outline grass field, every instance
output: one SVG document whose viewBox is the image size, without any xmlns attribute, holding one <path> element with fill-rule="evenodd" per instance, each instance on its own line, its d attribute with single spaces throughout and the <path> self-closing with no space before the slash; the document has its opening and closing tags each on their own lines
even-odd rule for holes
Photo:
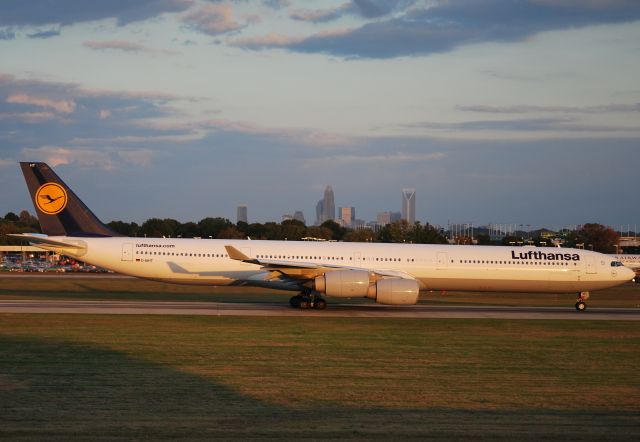
<svg viewBox="0 0 640 442">
<path fill-rule="evenodd" d="M 256 288 L 191 286 L 168 284 L 131 278 L 95 277 L 79 279 L 62 276 L 58 278 L 43 278 L 39 276 L 24 278 L 0 274 L 0 299 L 52 299 L 141 300 L 242 302 L 287 302 L 292 292 L 279 291 Z M 572 307 L 575 302 L 575 294 L 474 293 L 462 292 L 429 292 L 421 294 L 420 302 L 424 304 L 441 304 L 446 303 L 488 305 L 549 306 Z M 593 292 L 588 304 L 593 307 L 640 308 L 640 284 L 628 283 L 615 288 Z M 371 300 L 327 298 L 329 303 L 371 303 Z"/>
<path fill-rule="evenodd" d="M 640 436 L 640 384 L 637 373 L 640 357 L 640 326 L 631 322 L 590 321 L 424 320 L 333 318 L 255 318 L 213 317 L 0 314 L 0 438 L 41 440 L 98 439 L 145 440 L 231 438 L 323 439 L 548 440 L 637 440 Z"/>
<path fill-rule="evenodd" d="M 0 439 L 25 440 L 85 440 L 302 439 L 537 440 L 640 440 L 640 327 L 637 322 L 610 321 L 438 320 L 345 318 L 221 317 L 0 314 Z M 290 293 L 251 289 L 178 286 L 133 279 L 105 278 L 75 279 L 1 276 L 0 299 L 104 299 L 287 302 Z M 542 295 L 455 293 L 428 293 L 422 296 L 422 303 L 444 303 L 573 306 L 573 295 Z M 594 293 L 589 306 L 636 307 L 640 302 L 640 285 L 627 284 L 618 288 Z"/>
</svg>

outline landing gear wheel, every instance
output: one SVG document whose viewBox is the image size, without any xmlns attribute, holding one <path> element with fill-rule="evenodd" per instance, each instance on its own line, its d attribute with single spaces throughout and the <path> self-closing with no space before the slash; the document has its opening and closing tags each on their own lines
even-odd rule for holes
<svg viewBox="0 0 640 442">
<path fill-rule="evenodd" d="M 301 297 L 300 295 L 297 295 L 290 298 L 290 303 L 291 307 L 298 308 L 300 303 Z"/>
<path fill-rule="evenodd" d="M 326 301 L 324 299 L 320 298 L 319 298 L 317 299 L 316 299 L 314 304 L 314 308 L 318 310 L 322 310 L 326 309 L 327 305 Z"/>
<path fill-rule="evenodd" d="M 310 308 L 311 304 L 308 299 L 309 298 L 303 297 L 302 296 L 298 304 L 298 307 L 302 310 Z"/>
<path fill-rule="evenodd" d="M 577 301 L 575 305 L 576 310 L 580 312 L 585 311 L 586 309 L 586 303 L 585 303 L 582 301 Z"/>
</svg>

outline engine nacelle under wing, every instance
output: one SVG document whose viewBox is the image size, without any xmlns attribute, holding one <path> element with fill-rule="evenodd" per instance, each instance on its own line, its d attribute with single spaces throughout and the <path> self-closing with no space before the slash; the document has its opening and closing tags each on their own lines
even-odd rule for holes
<svg viewBox="0 0 640 442">
<path fill-rule="evenodd" d="M 374 298 L 375 296 L 376 303 L 391 305 L 411 305 L 417 303 L 419 292 L 419 285 L 417 281 L 409 279 L 395 278 L 379 279 L 375 285 L 375 295 L 370 294 L 369 297 Z"/>
<path fill-rule="evenodd" d="M 365 297 L 369 294 L 370 278 L 369 272 L 358 270 L 336 270 L 324 274 L 315 278 L 314 285 L 314 289 L 329 296 L 336 297 L 344 297 L 348 298 L 355 297 Z"/>
<path fill-rule="evenodd" d="M 314 278 L 314 289 L 328 296 L 348 298 L 357 297 L 366 297 L 375 299 L 377 303 L 391 305 L 408 305 L 417 303 L 419 292 L 419 285 L 417 281 L 411 279 L 395 278 L 389 278 L 381 279 L 375 282 L 369 272 L 360 270 L 335 270 Z"/>
</svg>

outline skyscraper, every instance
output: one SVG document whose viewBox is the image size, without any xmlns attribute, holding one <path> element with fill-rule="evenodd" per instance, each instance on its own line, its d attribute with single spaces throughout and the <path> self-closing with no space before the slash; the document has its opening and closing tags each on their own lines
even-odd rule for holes
<svg viewBox="0 0 640 442">
<path fill-rule="evenodd" d="M 331 186 L 327 184 L 326 190 L 325 188 L 324 194 L 322 214 L 322 222 L 329 220 L 335 220 L 335 213 L 334 194 Z"/>
<path fill-rule="evenodd" d="M 295 211 L 294 216 L 293 214 L 293 219 L 301 222 L 304 224 L 306 224 L 305 218 L 303 212 L 301 211 Z"/>
<path fill-rule="evenodd" d="M 324 205 L 323 199 L 322 199 L 317 202 L 316 207 L 316 225 L 318 225 L 322 224 L 323 220 L 323 203 Z"/>
<path fill-rule="evenodd" d="M 246 223 L 248 222 L 247 207 L 246 205 L 239 205 L 237 208 L 237 222 L 241 221 Z"/>
<path fill-rule="evenodd" d="M 340 207 L 338 212 L 339 216 L 339 220 L 341 220 L 343 227 L 353 227 L 355 220 L 355 207 Z"/>
<path fill-rule="evenodd" d="M 407 220 L 409 224 L 413 225 L 415 222 L 415 204 L 416 188 L 403 188 L 402 191 L 402 219 Z"/>
</svg>

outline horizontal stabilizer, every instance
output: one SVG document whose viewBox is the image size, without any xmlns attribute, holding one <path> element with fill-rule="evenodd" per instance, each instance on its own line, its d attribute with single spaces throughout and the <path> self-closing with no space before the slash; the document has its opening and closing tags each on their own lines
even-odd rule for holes
<svg viewBox="0 0 640 442">
<path fill-rule="evenodd" d="M 26 241 L 36 246 L 40 244 L 48 246 L 69 248 L 82 249 L 87 247 L 82 245 L 68 243 L 61 241 L 49 239 L 47 236 L 36 234 L 8 234 L 6 235 L 12 237 Z"/>
</svg>

